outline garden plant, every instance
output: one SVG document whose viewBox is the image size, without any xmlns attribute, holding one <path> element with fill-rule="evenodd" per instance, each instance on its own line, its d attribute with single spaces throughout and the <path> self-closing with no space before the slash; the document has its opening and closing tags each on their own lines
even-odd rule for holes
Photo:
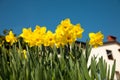
<svg viewBox="0 0 120 80">
<path fill-rule="evenodd" d="M 55 31 L 56 32 L 53 32 L 49 30 L 47 30 L 45 26 L 41 27 L 37 25 L 35 29 L 33 30 L 30 28 L 23 28 L 22 33 L 18 36 L 14 36 L 16 35 L 12 32 L 14 31 L 9 31 L 7 35 L 1 36 L 0 43 L 0 80 L 112 80 L 114 79 L 115 67 L 115 60 L 111 70 L 110 68 L 102 57 L 101 57 L 97 62 L 96 57 L 89 58 L 90 54 L 91 54 L 91 50 L 93 47 L 96 48 L 99 46 L 103 45 L 103 40 L 104 36 L 100 31 L 96 33 L 89 33 L 89 37 L 90 39 L 86 41 L 85 47 L 82 46 L 82 43 L 76 44 L 77 39 L 78 39 L 82 38 L 82 34 L 84 31 L 80 24 L 72 24 L 69 18 L 66 19 L 62 20 L 58 25 Z M 90 65 L 88 65 L 88 60 L 92 60 L 91 61 Z"/>
</svg>

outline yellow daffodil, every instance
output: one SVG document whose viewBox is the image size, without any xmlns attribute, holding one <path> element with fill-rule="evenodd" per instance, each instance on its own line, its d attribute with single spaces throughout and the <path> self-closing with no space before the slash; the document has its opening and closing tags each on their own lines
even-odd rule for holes
<svg viewBox="0 0 120 80">
<path fill-rule="evenodd" d="M 103 43 L 104 35 L 100 32 L 96 32 L 98 33 L 89 33 L 89 36 L 90 40 L 89 44 L 95 47 L 100 46 L 98 45 L 103 45 Z"/>
<path fill-rule="evenodd" d="M 55 34 L 50 31 L 48 31 L 45 36 L 44 39 L 44 46 L 49 46 L 53 47 L 55 44 Z"/>
<path fill-rule="evenodd" d="M 30 48 L 31 47 L 35 45 L 35 41 L 34 41 L 32 29 L 30 28 L 26 29 L 28 28 L 23 28 L 23 30 L 22 34 L 19 35 L 24 39 L 25 42 L 29 44 Z"/>
<path fill-rule="evenodd" d="M 32 38 L 32 29 L 30 28 L 26 29 L 28 28 L 23 28 L 22 32 L 23 33 L 19 35 L 24 39 L 25 42 L 30 42 Z"/>
<path fill-rule="evenodd" d="M 75 24 L 72 30 L 71 29 L 72 33 L 77 37 L 75 38 L 82 38 L 82 34 L 84 31 L 84 30 L 81 26 L 80 24 L 76 24 L 76 26 Z"/>
<path fill-rule="evenodd" d="M 24 49 L 22 50 L 18 48 L 17 50 L 19 55 L 23 58 L 27 59 L 27 51 Z"/>
<path fill-rule="evenodd" d="M 67 31 L 73 27 L 73 25 L 70 20 L 69 18 L 66 19 L 61 21 L 61 22 L 57 27 L 57 28 L 61 28 L 63 31 Z"/>
<path fill-rule="evenodd" d="M 32 35 L 32 40 L 34 43 L 33 47 L 34 46 L 40 46 L 43 42 L 43 35 L 38 34 L 34 32 Z"/>
<path fill-rule="evenodd" d="M 23 55 L 26 60 L 27 58 L 27 51 L 25 50 L 23 50 Z"/>
<path fill-rule="evenodd" d="M 66 44 L 69 43 L 69 44 L 73 43 L 76 39 L 76 35 L 75 37 L 74 34 L 69 32 L 69 33 L 65 35 L 66 40 Z"/>
<path fill-rule="evenodd" d="M 57 28 L 55 32 L 55 42 L 56 40 L 55 44 L 57 47 L 57 48 L 61 46 L 64 46 L 66 44 L 65 40 L 65 36 L 67 33 L 60 28 Z"/>
<path fill-rule="evenodd" d="M 33 32 L 33 38 L 36 44 L 34 45 L 39 46 L 42 44 L 43 44 L 44 36 L 46 32 L 46 27 L 41 27 L 37 25 L 34 31 Z"/>
<path fill-rule="evenodd" d="M 40 27 L 39 25 L 36 25 L 36 27 L 34 31 L 33 32 L 38 34 L 42 34 L 46 33 L 46 27 L 42 26 L 44 27 Z"/>
<path fill-rule="evenodd" d="M 60 46 L 64 46 L 66 44 L 64 35 L 62 38 L 60 34 L 55 34 L 55 44 L 58 49 Z"/>
<path fill-rule="evenodd" d="M 5 36 L 5 38 L 6 42 L 10 42 L 11 45 L 16 42 L 17 42 L 17 39 L 14 35 L 12 31 L 10 31 L 8 35 Z"/>
</svg>

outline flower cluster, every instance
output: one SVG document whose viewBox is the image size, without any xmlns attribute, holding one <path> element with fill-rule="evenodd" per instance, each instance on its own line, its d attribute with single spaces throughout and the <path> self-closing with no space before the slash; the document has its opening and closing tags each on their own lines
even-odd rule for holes
<svg viewBox="0 0 120 80">
<path fill-rule="evenodd" d="M 54 46 L 58 47 L 63 46 L 67 44 L 71 44 L 77 40 L 78 38 L 82 38 L 82 34 L 84 31 L 84 30 L 81 26 L 80 24 L 72 24 L 69 18 L 66 19 L 61 21 L 59 25 L 57 27 L 55 31 L 55 33 L 53 33 L 53 32 L 49 30 L 47 31 L 46 27 L 44 26 L 41 27 L 37 25 L 35 29 L 34 28 L 33 32 L 31 28 L 23 28 L 22 33 L 21 32 L 20 37 L 22 37 L 24 40 L 24 42 L 28 43 L 30 47 L 35 46 L 39 46 L 41 45 L 53 47 Z M 90 45 L 93 45 L 95 47 L 99 45 L 102 45 L 103 35 L 101 32 L 97 32 L 99 33 L 94 34 L 96 33 L 91 33 L 89 34 L 90 40 Z M 18 40 L 14 37 L 14 36 L 11 30 L 9 33 L 10 34 L 6 36 L 6 41 L 11 43 L 12 44 Z"/>
<path fill-rule="evenodd" d="M 41 27 L 37 25 L 35 31 L 34 29 L 33 33 L 31 28 L 26 29 L 28 28 L 23 28 L 23 30 L 21 34 L 20 33 L 20 37 L 22 37 L 26 43 L 27 43 L 31 46 L 30 47 L 34 46 L 38 46 L 44 43 L 42 42 L 45 40 L 43 40 L 45 36 L 46 32 L 46 27 Z"/>
<path fill-rule="evenodd" d="M 77 38 L 82 38 L 82 34 L 84 31 L 84 29 L 80 26 L 82 25 L 78 24 L 75 25 L 70 22 L 70 19 L 66 19 L 62 21 L 60 21 L 62 22 L 58 25 L 56 31 L 55 29 L 56 42 L 56 46 L 64 45 L 68 43 L 70 44 L 75 41 L 76 41 Z"/>
<path fill-rule="evenodd" d="M 75 25 L 71 23 L 70 19 L 66 19 L 62 21 L 60 21 L 62 22 L 58 25 L 56 31 L 55 29 L 55 33 L 54 33 L 51 31 L 50 30 L 46 31 L 46 27 L 41 27 L 37 25 L 34 31 L 31 30 L 31 28 L 25 29 L 27 28 L 23 28 L 23 30 L 22 34 L 19 35 L 24 39 L 25 43 L 26 42 L 31 46 L 39 46 L 43 44 L 45 46 L 52 46 L 50 47 L 54 46 L 58 46 L 56 47 L 67 45 L 65 44 L 70 44 L 74 42 L 77 38 L 81 38 L 82 36 L 83 31 L 85 31 L 81 28 L 80 24 L 77 24 Z"/>
</svg>

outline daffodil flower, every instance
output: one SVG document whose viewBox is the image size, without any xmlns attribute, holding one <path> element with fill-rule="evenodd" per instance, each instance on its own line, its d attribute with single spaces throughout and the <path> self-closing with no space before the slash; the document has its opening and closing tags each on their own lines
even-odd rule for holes
<svg viewBox="0 0 120 80">
<path fill-rule="evenodd" d="M 94 47 L 98 47 L 99 45 L 103 45 L 103 42 L 104 36 L 100 31 L 96 33 L 89 33 L 89 37 L 90 39 L 89 44 L 93 46 Z"/>
<path fill-rule="evenodd" d="M 5 36 L 6 43 L 7 42 L 9 42 L 12 46 L 13 44 L 13 43 L 17 42 L 17 39 L 14 35 L 12 31 L 10 31 L 8 35 Z"/>
</svg>

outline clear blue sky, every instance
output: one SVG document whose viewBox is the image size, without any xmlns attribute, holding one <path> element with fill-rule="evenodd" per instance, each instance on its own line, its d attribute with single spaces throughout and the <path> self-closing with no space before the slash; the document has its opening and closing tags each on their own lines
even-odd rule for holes
<svg viewBox="0 0 120 80">
<path fill-rule="evenodd" d="M 117 37 L 119 42 L 120 42 L 120 0 L 0 0 L 0 34 L 2 34 L 2 31 L 5 29 L 13 29 L 13 32 L 17 34 L 18 36 L 21 32 L 23 27 L 32 27 L 33 30 L 35 27 L 35 25 L 45 26 L 49 29 L 53 31 L 57 28 L 56 27 L 60 22 L 62 20 L 66 18 L 70 18 L 73 24 L 80 23 L 83 28 L 84 28 L 85 32 L 83 33 L 83 37 L 80 41 L 84 41 L 88 39 L 88 33 L 91 32 L 96 32 L 101 31 L 105 36 L 104 42 L 105 40 L 106 42 L 106 38 L 108 35 L 112 35 Z"/>
</svg>

